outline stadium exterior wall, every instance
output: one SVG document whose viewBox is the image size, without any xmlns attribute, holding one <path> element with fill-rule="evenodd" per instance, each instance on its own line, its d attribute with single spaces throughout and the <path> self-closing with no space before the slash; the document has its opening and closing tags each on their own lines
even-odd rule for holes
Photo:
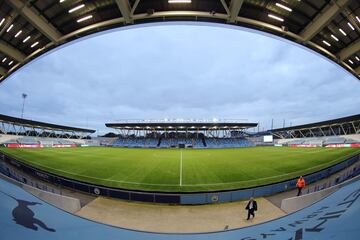
<svg viewBox="0 0 360 240">
<path fill-rule="evenodd" d="M 113 188 L 90 184 L 66 178 L 45 172 L 23 163 L 0 152 L 0 159 L 6 163 L 32 176 L 56 185 L 95 195 L 99 195 L 108 197 L 117 198 L 130 201 L 135 201 L 155 203 L 177 204 L 186 205 L 192 205 L 218 203 L 230 202 L 248 199 L 251 197 L 259 197 L 271 195 L 296 188 L 296 179 L 281 182 L 252 188 L 223 191 L 209 192 L 185 193 L 169 193 L 155 192 L 135 191 Z M 326 169 L 304 176 L 307 183 L 312 183 L 327 177 L 348 167 L 360 160 L 360 154 L 352 157 Z M 0 164 L 0 172 L 10 177 L 13 177 L 8 169 L 2 164 Z"/>
</svg>

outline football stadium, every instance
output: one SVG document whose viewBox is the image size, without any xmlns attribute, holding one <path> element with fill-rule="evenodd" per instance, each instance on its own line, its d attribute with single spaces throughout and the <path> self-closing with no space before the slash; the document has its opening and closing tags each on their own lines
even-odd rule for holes
<svg viewBox="0 0 360 240">
<path fill-rule="evenodd" d="M 273 147 L 273 135 L 264 135 L 263 138 L 270 138 L 269 142 L 265 142 L 258 136 L 253 136 L 245 131 L 250 127 L 256 127 L 257 123 L 242 123 L 236 120 L 211 122 L 206 120 L 181 121 L 177 120 L 158 121 L 150 120 L 142 120 L 137 122 L 127 121 L 120 123 L 110 123 L 106 125 L 119 131 L 120 137 L 113 140 L 90 147 L 76 147 L 75 142 L 72 148 L 53 148 L 54 144 L 50 143 L 50 147 L 44 147 L 49 141 L 32 137 L 23 137 L 16 141 L 10 140 L 3 144 L 8 147 L 0 150 L 5 154 L 40 170 L 71 179 L 103 186 L 117 188 L 133 190 L 167 192 L 185 192 L 218 191 L 256 187 L 293 179 L 301 175 L 311 174 L 335 165 L 359 153 L 360 148 L 330 147 L 335 144 L 358 143 L 354 140 L 329 136 L 328 138 L 311 140 L 308 145 L 314 147 L 307 148 L 296 147 L 296 141 L 288 143 L 283 147 Z M 360 116 L 354 116 L 354 120 L 359 121 Z"/>
<path fill-rule="evenodd" d="M 101 195 L 123 199 L 146 202 L 180 204 L 204 204 L 218 202 L 229 202 L 247 199 L 249 195 L 264 196 L 270 195 L 294 188 L 296 179 L 300 176 L 307 176 L 307 183 L 316 182 L 350 166 L 357 162 L 360 151 L 359 140 L 360 114 L 337 119 L 286 128 L 274 129 L 263 132 L 252 132 L 248 129 L 257 127 L 257 123 L 248 123 L 237 120 L 205 119 L 123 120 L 117 123 L 105 123 L 107 127 L 117 131 L 116 136 L 92 138 L 88 136 L 95 130 L 62 126 L 1 115 L 3 139 L 1 151 L 4 161 L 2 170 L 7 174 L 11 168 L 19 168 L 50 183 L 63 185 L 71 189 L 95 195 Z M 192 198 L 195 194 L 208 196 L 204 199 Z M 356 167 L 352 169 L 351 176 L 358 171 Z"/>
<path fill-rule="evenodd" d="M 21 117 L 0 113 L 0 239 L 105 239 L 295 239 L 357 239 L 360 233 L 360 114 L 348 115 L 286 126 L 276 128 L 272 127 L 260 129 L 260 119 L 198 118 L 153 118 L 112 120 L 103 118 L 102 127 L 108 133 L 102 134 L 91 126 L 81 127 L 44 121 L 40 117 L 28 118 L 23 116 L 26 96 L 23 92 Z M 357 82 L 360 78 L 360 3 L 355 0 L 312 1 L 186 0 L 147 1 L 143 0 L 46 1 L 0 0 L 0 89 L 5 81 L 13 81 L 14 74 L 30 63 L 78 40 L 84 41 L 98 33 L 110 33 L 113 29 L 151 27 L 155 24 L 212 24 L 222 27 L 260 32 L 295 43 L 325 58 L 344 70 Z M 301 119 L 302 113 L 297 110 L 296 115 Z"/>
</svg>

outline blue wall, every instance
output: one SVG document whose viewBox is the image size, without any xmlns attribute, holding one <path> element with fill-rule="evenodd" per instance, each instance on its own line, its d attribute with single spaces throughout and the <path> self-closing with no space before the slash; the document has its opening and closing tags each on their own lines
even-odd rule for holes
<svg viewBox="0 0 360 240">
<path fill-rule="evenodd" d="M 321 201 L 297 212 L 269 222 L 239 229 L 209 233 L 187 234 L 166 234 L 136 231 L 122 228 L 118 228 L 94 222 L 68 213 L 54 207 L 26 192 L 22 189 L 0 178 L 0 239 L 26 239 L 47 240 L 80 239 L 89 240 L 120 239 L 134 240 L 144 239 L 149 240 L 160 239 L 173 240 L 177 239 L 192 240 L 217 240 L 221 239 L 238 240 L 253 240 L 266 239 L 270 240 L 287 239 L 297 240 L 334 239 L 358 240 L 360 235 L 360 181 L 349 184 Z M 233 214 L 247 214 L 245 212 Z"/>
</svg>

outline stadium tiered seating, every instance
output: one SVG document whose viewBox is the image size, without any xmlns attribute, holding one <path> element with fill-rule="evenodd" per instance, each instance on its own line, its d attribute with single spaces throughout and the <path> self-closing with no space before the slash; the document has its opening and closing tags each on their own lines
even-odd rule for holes
<svg viewBox="0 0 360 240">
<path fill-rule="evenodd" d="M 118 147 L 123 146 L 127 146 L 127 139 L 123 138 L 120 138 L 116 140 L 112 143 L 112 146 L 120 146 Z"/>
<path fill-rule="evenodd" d="M 334 137 L 329 137 L 324 140 L 323 144 L 341 144 L 345 143 L 346 139 L 342 137 L 338 137 L 336 136 Z"/>
<path fill-rule="evenodd" d="M 304 140 L 302 139 L 298 140 L 291 140 L 287 142 L 286 143 L 290 145 L 295 144 L 303 144 L 304 142 Z"/>
<path fill-rule="evenodd" d="M 198 148 L 202 148 L 205 147 L 201 138 L 162 138 L 161 141 L 160 147 L 176 147 L 180 145 L 178 144 L 183 144 L 188 147 Z"/>
<path fill-rule="evenodd" d="M 201 138 L 171 137 L 151 138 L 147 138 L 141 137 L 137 138 L 133 137 L 129 138 L 120 137 L 111 144 L 111 146 L 118 147 L 139 147 L 152 148 L 156 147 L 165 148 L 178 147 L 184 144 L 184 147 L 201 148 L 227 148 L 248 147 L 255 146 L 255 144 L 248 140 L 244 138 Z"/>
<path fill-rule="evenodd" d="M 162 137 L 161 142 L 159 146 L 160 147 L 170 147 L 172 144 L 172 139 L 168 138 L 163 138 Z"/>
<path fill-rule="evenodd" d="M 334 144 L 344 144 L 359 143 L 359 141 L 357 141 L 351 138 L 349 138 L 345 135 L 340 136 L 320 137 L 306 138 L 298 139 L 294 140 L 290 139 L 283 141 L 282 140 L 282 144 L 291 145 L 313 145 L 324 146 Z"/>
<path fill-rule="evenodd" d="M 0 134 L 0 144 L 10 144 L 17 143 L 16 139 L 20 137 L 16 136 L 10 135 L 6 135 Z"/>
<path fill-rule="evenodd" d="M 118 138 L 118 139 L 114 141 L 111 145 L 117 147 L 156 147 L 157 145 L 157 139 L 141 138 Z"/>
<path fill-rule="evenodd" d="M 359 143 L 360 143 L 360 141 L 357 141 L 353 139 L 348 138 L 350 139 L 346 139 L 345 142 L 346 144 Z"/>
<path fill-rule="evenodd" d="M 192 146 L 195 148 L 203 148 L 205 147 L 202 139 L 198 138 L 193 138 L 192 141 Z"/>
<path fill-rule="evenodd" d="M 48 145 L 59 144 L 59 142 L 55 139 L 54 139 L 41 138 L 37 140 L 41 143 L 39 144 Z"/>
<path fill-rule="evenodd" d="M 57 139 L 60 145 L 61 144 L 66 145 L 73 144 L 75 143 L 69 140 L 61 139 Z"/>
<path fill-rule="evenodd" d="M 206 138 L 206 144 L 208 148 L 233 148 L 246 147 L 250 147 L 255 146 L 255 144 L 248 140 L 244 138 Z"/>
<path fill-rule="evenodd" d="M 322 138 L 307 138 L 309 139 L 305 139 L 305 142 L 304 140 L 303 144 L 318 145 L 323 145 L 323 143 L 324 139 Z"/>
<path fill-rule="evenodd" d="M 39 144 L 39 142 L 36 138 L 32 137 L 24 137 L 20 138 L 16 141 L 20 144 Z"/>
<path fill-rule="evenodd" d="M 152 138 L 147 138 L 145 143 L 145 147 L 149 147 L 152 148 L 157 147 L 158 143 L 158 139 Z"/>
<path fill-rule="evenodd" d="M 67 139 L 55 138 L 35 137 L 27 136 L 17 136 L 17 138 L 11 139 L 9 139 L 1 143 L 6 145 L 9 144 L 13 144 L 32 145 L 38 145 L 40 144 L 44 146 L 45 147 L 50 147 L 54 145 L 72 145 L 76 143 L 72 141 Z"/>
<path fill-rule="evenodd" d="M 96 141 L 98 141 L 100 146 L 113 146 L 114 142 L 118 140 L 119 139 L 111 138 L 100 137 L 96 139 L 98 140 Z"/>
<path fill-rule="evenodd" d="M 207 138 L 205 139 L 206 145 L 208 148 L 214 148 L 218 146 L 218 143 L 216 138 Z"/>
<path fill-rule="evenodd" d="M 1 143 L 6 145 L 9 144 L 18 144 L 18 142 L 16 140 L 12 139 L 8 140 Z"/>
</svg>

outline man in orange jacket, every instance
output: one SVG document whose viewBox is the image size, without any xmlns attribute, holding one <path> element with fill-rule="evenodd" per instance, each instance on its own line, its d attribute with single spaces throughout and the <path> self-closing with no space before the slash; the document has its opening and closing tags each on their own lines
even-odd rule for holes
<svg viewBox="0 0 360 240">
<path fill-rule="evenodd" d="M 296 185 L 298 189 L 298 193 L 297 196 L 300 196 L 302 194 L 302 190 L 305 186 L 305 180 L 301 175 L 298 180 Z"/>
</svg>

